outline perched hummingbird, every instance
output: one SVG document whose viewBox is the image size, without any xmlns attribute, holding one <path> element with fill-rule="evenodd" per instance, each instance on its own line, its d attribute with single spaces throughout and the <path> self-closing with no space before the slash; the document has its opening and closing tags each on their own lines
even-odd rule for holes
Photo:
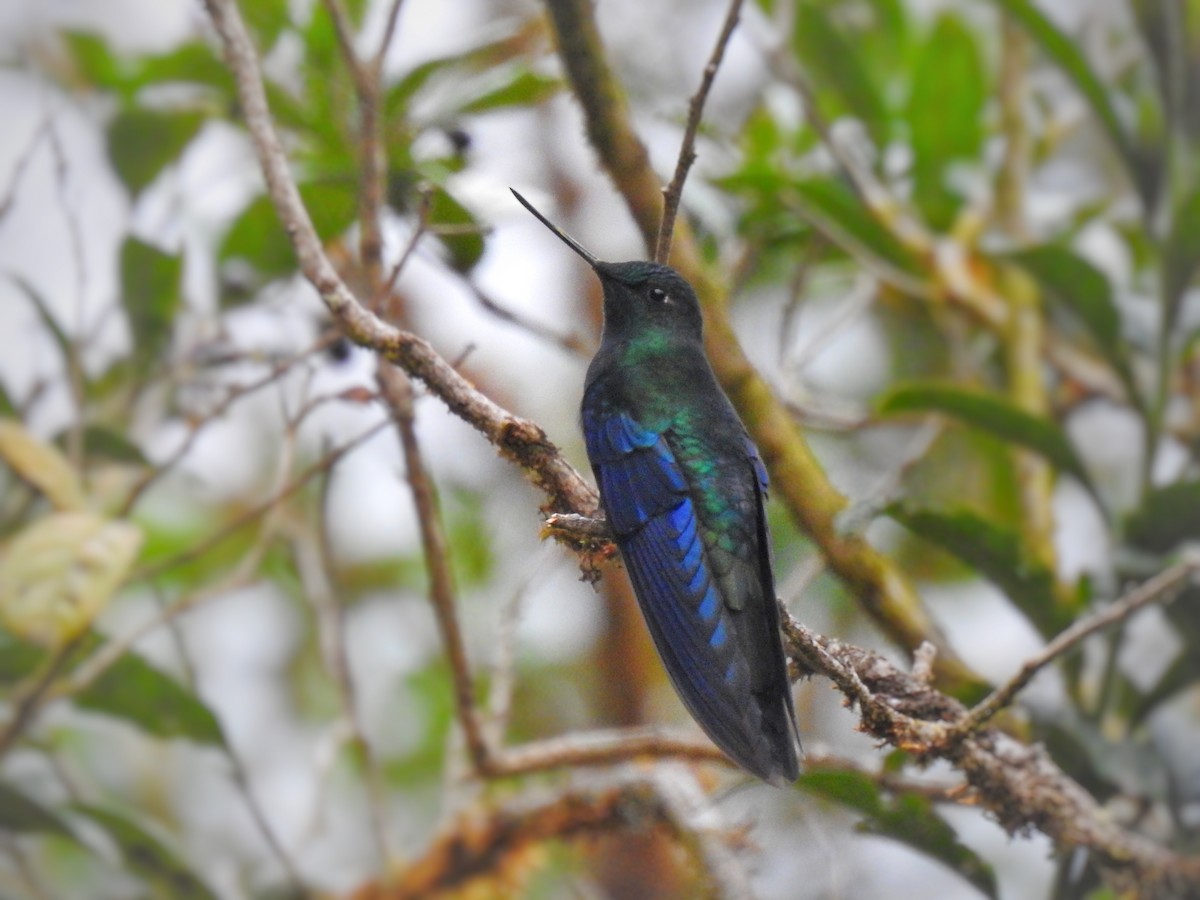
<svg viewBox="0 0 1200 900">
<path fill-rule="evenodd" d="M 603 286 L 604 328 L 600 347 L 587 370 L 581 416 L 587 451 L 599 487 L 601 502 L 659 654 L 681 699 L 712 741 L 743 768 L 776 785 L 793 781 L 798 775 L 796 722 L 781 636 L 765 508 L 768 479 L 758 452 L 714 375 L 702 346 L 702 316 L 693 289 L 674 268 L 646 261 L 603 263 L 513 191 L 519 202 L 590 265 Z"/>
</svg>

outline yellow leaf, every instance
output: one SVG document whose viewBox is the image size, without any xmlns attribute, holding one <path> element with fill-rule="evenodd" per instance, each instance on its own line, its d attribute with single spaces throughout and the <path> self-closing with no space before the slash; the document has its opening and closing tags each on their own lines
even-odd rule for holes
<svg viewBox="0 0 1200 900">
<path fill-rule="evenodd" d="M 60 512 L 39 519 L 15 535 L 0 555 L 0 620 L 8 630 L 22 639 L 47 646 L 58 646 L 87 629 L 126 577 L 137 555 L 143 537 L 139 528 L 129 522 L 110 520 L 90 512 Z"/>
<path fill-rule="evenodd" d="M 42 493 L 60 510 L 80 510 L 86 508 L 86 499 L 79 476 L 61 452 L 55 447 L 36 438 L 17 420 L 10 418 L 0 418 L 0 457 L 22 478 Z"/>
</svg>

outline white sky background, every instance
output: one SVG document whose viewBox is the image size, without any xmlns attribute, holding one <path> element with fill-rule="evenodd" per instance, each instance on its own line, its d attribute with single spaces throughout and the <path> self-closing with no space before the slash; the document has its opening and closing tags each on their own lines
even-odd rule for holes
<svg viewBox="0 0 1200 900">
<path fill-rule="evenodd" d="M 127 231 L 187 252 L 188 327 L 178 336 L 180 347 L 196 347 L 221 336 L 242 349 L 297 350 L 312 340 L 319 307 L 305 284 L 282 285 L 271 305 L 217 317 L 211 249 L 260 183 L 242 134 L 224 124 L 212 128 L 134 207 L 106 162 L 102 127 L 106 111 L 23 66 L 0 69 L 0 197 L 4 196 L 37 131 L 50 120 L 63 162 L 44 137 L 25 167 L 0 230 L 0 378 L 16 398 L 47 377 L 55 386 L 30 423 L 44 435 L 56 431 L 72 415 L 57 355 L 28 302 L 5 276 L 20 276 L 42 292 L 69 332 L 102 327 L 92 365 L 126 349 L 128 338 L 121 317 L 109 315 L 118 291 L 116 253 Z M 212 602 L 185 619 L 188 644 L 199 665 L 200 690 L 242 750 L 268 814 L 315 883 L 347 888 L 375 869 L 360 796 L 327 771 L 333 736 L 294 716 L 280 678 L 303 628 L 288 600 L 258 587 Z M 457 188 L 482 220 L 494 224 L 476 280 L 503 303 L 561 331 L 589 332 L 581 314 L 586 268 L 512 200 L 506 188 L 515 185 L 604 259 L 642 256 L 634 228 L 586 146 L 577 112 L 564 94 L 541 109 L 471 121 L 472 163 Z M 500 572 L 486 595 L 466 594 L 463 604 L 476 658 L 486 658 L 496 604 L 535 573 L 522 620 L 522 650 L 539 658 L 567 660 L 586 650 L 600 622 L 601 606 L 563 554 L 538 549 L 534 493 L 513 485 L 490 447 L 431 398 L 419 403 L 421 434 L 438 483 L 484 489 Z M 763 897 L 795 897 L 802 883 L 816 896 L 973 897 L 956 877 L 894 843 L 856 838 L 857 856 L 837 855 L 849 817 L 814 814 L 804 795 L 776 796 L 759 787 L 721 801 L 732 819 L 763 819 L 754 836 L 764 851 L 755 872 Z M 450 359 L 472 346 L 470 366 L 488 373 L 499 402 L 540 422 L 581 468 L 584 457 L 575 420 L 585 362 L 490 317 L 441 266 L 418 254 L 403 277 L 419 331 Z M 680 121 L 726 4 L 648 4 L 639 0 L 601 0 L 597 13 L 660 173 L 672 169 Z M 237 864 L 262 860 L 261 843 L 218 762 L 199 750 L 174 744 L 151 746 L 116 726 L 90 725 L 117 749 L 94 775 L 114 790 L 162 789 L 185 828 L 191 858 L 204 860 L 215 886 L 230 898 L 239 896 Z M 385 595 L 356 607 L 349 622 L 363 711 L 372 740 L 387 753 L 410 747 L 420 716 L 404 715 L 403 676 L 424 666 L 438 649 L 431 618 L 416 596 Z M 201 5 L 185 0 L 0 0 L 0 56 L 26 62 L 52 52 L 55 28 L 97 29 L 119 48 L 163 50 L 197 32 Z M 227 497 L 271 483 L 278 437 L 280 393 L 264 392 L 211 430 L 150 505 L 155 516 L 188 515 L 180 499 Z M 416 536 L 393 436 L 386 433 L 339 466 L 330 508 L 337 551 L 357 559 L 416 549 Z M 1036 638 L 998 596 L 973 585 L 924 591 L 966 658 L 991 678 L 1007 676 L 1036 645 Z M 394 71 L 475 45 L 497 29 L 497 9 L 527 12 L 528 4 L 461 0 L 408 0 L 391 60 Z M 870 397 L 888 377 L 885 351 L 872 324 L 861 316 L 840 327 L 805 372 L 811 384 L 854 401 Z M 953 819 L 966 840 L 996 862 L 1006 898 L 1044 896 L 1050 872 L 1044 839 L 1010 841 L 994 826 L 964 812 Z M 757 42 L 770 38 L 752 21 L 732 42 L 710 103 L 713 123 L 735 122 L 763 87 Z M 753 359 L 777 378 L 778 305 L 761 301 L 740 306 L 737 323 Z M 801 724 L 808 748 L 870 753 L 832 697 L 818 702 L 820 721 Z M 1067 566 L 1076 572 L 1102 558 L 1086 504 L 1065 487 L 1060 506 L 1084 537 L 1063 545 Z M 308 424 L 303 438 L 310 453 L 326 438 L 354 434 L 378 414 L 363 408 L 330 406 Z M 397 843 L 409 850 L 422 844 L 437 785 L 426 796 L 393 796 Z M 717 222 L 731 214 L 704 191 L 702 176 L 730 160 L 725 149 L 706 142 L 684 198 L 701 214 Z M 367 383 L 373 361 L 359 352 L 347 364 L 319 368 L 313 391 Z M 553 207 L 547 185 L 551 171 L 571 172 L 584 190 L 580 216 L 566 219 Z M 167 422 L 137 435 L 150 455 L 166 455 L 182 436 L 181 425 Z M 834 479 L 852 494 L 869 489 L 878 475 L 831 458 Z M 838 297 L 814 301 L 796 343 L 824 334 Z M 119 631 L 140 622 L 152 607 L 145 597 L 118 605 L 104 624 Z M 177 668 L 169 640 L 160 635 L 140 648 L 165 665 Z M 1084 424 L 1102 435 L 1087 442 L 1119 456 L 1137 448 L 1103 439 L 1112 423 Z M 804 607 L 800 615 L 821 628 L 824 612 Z M 679 722 L 678 703 L 667 697 L 660 708 Z M 396 231 L 388 245 L 397 254 L 406 236 Z M 302 385 L 290 382 L 285 400 L 294 402 Z"/>
</svg>

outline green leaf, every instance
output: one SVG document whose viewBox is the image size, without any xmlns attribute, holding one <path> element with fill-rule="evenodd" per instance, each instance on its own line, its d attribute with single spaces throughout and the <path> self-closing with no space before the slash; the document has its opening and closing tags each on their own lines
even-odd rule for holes
<svg viewBox="0 0 1200 900">
<path fill-rule="evenodd" d="M 66 456 L 59 448 L 32 435 L 18 419 L 0 418 L 0 461 L 26 482 L 45 496 L 58 510 L 79 510 L 86 507 L 87 499 L 81 477 Z"/>
<path fill-rule="evenodd" d="M 832 93 L 846 110 L 863 123 L 876 145 L 881 147 L 886 144 L 889 128 L 889 117 L 881 96 L 860 60 L 857 49 L 827 15 L 827 10 L 814 3 L 805 3 L 798 5 L 792 44 L 800 62 L 810 74 L 816 87 Z"/>
<path fill-rule="evenodd" d="M 1153 553 L 1167 553 L 1184 541 L 1200 539 L 1200 481 L 1181 481 L 1153 489 L 1147 493 L 1140 508 L 1129 516 L 1126 523 L 1126 538 L 1134 546 Z"/>
<path fill-rule="evenodd" d="M 922 267 L 893 234 L 878 222 L 856 195 L 842 181 L 835 179 L 808 179 L 791 184 L 801 204 L 802 213 L 844 250 L 854 256 L 870 256 L 907 276 L 923 279 Z"/>
<path fill-rule="evenodd" d="M 484 241 L 476 221 L 469 211 L 444 189 L 439 187 L 433 190 L 428 222 L 431 231 L 438 234 L 440 240 L 449 252 L 452 266 L 459 272 L 469 271 L 481 259 L 484 249 Z M 439 232 L 439 226 L 450 229 Z"/>
<path fill-rule="evenodd" d="M 917 64 L 906 113 L 914 154 L 914 198 L 928 223 L 935 229 L 945 230 L 950 227 L 960 202 L 946 183 L 947 167 L 955 161 L 977 159 L 983 140 L 982 111 L 988 95 L 987 77 L 975 38 L 958 16 L 942 14 L 923 48 Z"/>
<path fill-rule="evenodd" d="M 60 647 L 84 634 L 127 577 L 142 541 L 141 529 L 127 521 L 109 519 L 91 512 L 57 512 L 31 520 L 4 545 L 0 557 L 0 619 L 8 631 L 23 639 L 49 647 Z"/>
<path fill-rule="evenodd" d="M 1048 244 L 1027 249 L 1004 257 L 1022 267 L 1039 285 L 1049 300 L 1073 314 L 1089 332 L 1100 350 L 1114 367 L 1132 396 L 1137 396 L 1138 389 L 1130 363 L 1128 347 L 1123 338 L 1120 314 L 1115 301 L 1112 287 L 1106 276 L 1087 260 L 1063 246 Z"/>
<path fill-rule="evenodd" d="M 1056 599 L 1054 573 L 1042 563 L 1028 558 L 1019 535 L 968 510 L 940 511 L 913 508 L 903 504 L 895 504 L 886 509 L 887 514 L 916 534 L 942 548 L 995 584 L 1022 610 L 1044 635 L 1056 634 L 1071 621 L 1072 611 L 1060 609 Z"/>
<path fill-rule="evenodd" d="M 290 240 L 280 224 L 270 197 L 263 195 L 254 200 L 237 219 L 223 241 L 219 255 L 221 261 L 239 257 L 251 264 L 263 277 L 269 279 L 284 276 L 295 269 L 296 261 Z M 357 212 L 357 200 L 350 181 L 330 180 L 300 185 L 300 194 L 322 240 L 329 240 L 342 234 L 354 220 Z"/>
<path fill-rule="evenodd" d="M 1061 245 L 1047 244 L 1014 253 L 1006 257 L 1021 266 L 1034 278 L 1050 297 L 1071 310 L 1087 328 L 1101 349 L 1112 358 L 1124 351 L 1119 313 L 1114 301 L 1112 287 L 1104 274 L 1084 258 Z"/>
<path fill-rule="evenodd" d="M 1157 190 L 1158 174 L 1143 158 L 1118 115 L 1109 90 L 1100 80 L 1084 56 L 1078 43 L 1068 37 L 1030 0 L 992 0 L 1018 21 L 1043 50 L 1064 72 L 1074 83 L 1103 127 L 1125 164 L 1146 206 L 1151 209 Z"/>
<path fill-rule="evenodd" d="M 131 107 L 119 113 L 110 124 L 108 130 L 108 152 L 117 174 L 135 196 L 151 183 L 165 167 L 177 161 L 206 121 L 206 115 L 193 111 L 174 112 Z"/>
<path fill-rule="evenodd" d="M 45 657 L 45 650 L 21 640 L 4 628 L 0 626 L 0 687 L 11 687 L 34 673 Z"/>
<path fill-rule="evenodd" d="M 954 417 L 964 423 L 1041 454 L 1059 469 L 1076 477 L 1089 491 L 1093 490 L 1092 483 L 1074 447 L 1057 424 L 1024 411 L 998 396 L 982 391 L 939 382 L 916 382 L 894 388 L 877 403 L 879 412 L 886 415 L 909 412 L 939 412 Z"/>
<path fill-rule="evenodd" d="M 53 812 L 7 783 L 0 781 L 0 830 L 12 832 L 39 832 L 57 834 L 75 841 L 75 836 L 61 818 Z"/>
<path fill-rule="evenodd" d="M 194 873 L 189 870 L 172 850 L 143 827 L 121 814 L 92 805 L 76 804 L 71 808 L 85 815 L 107 832 L 117 845 L 128 869 L 147 883 L 153 897 L 168 900 L 216 900 L 216 896 Z"/>
<path fill-rule="evenodd" d="M 148 466 L 149 462 L 138 446 L 116 430 L 103 426 L 92 424 L 85 427 L 83 434 L 83 447 L 85 456 L 89 458 L 100 458 L 111 461 L 142 466 Z"/>
<path fill-rule="evenodd" d="M 121 253 L 121 273 L 124 304 L 131 328 L 134 344 L 134 358 L 142 371 L 157 362 L 169 344 L 176 315 L 182 302 L 182 259 L 131 236 L 126 240 Z"/>
<path fill-rule="evenodd" d="M 998 896 L 994 870 L 973 851 L 958 840 L 956 832 L 936 811 L 928 798 L 914 792 L 902 792 L 888 796 L 868 774 L 854 771 L 826 769 L 815 769 L 802 774 L 796 783 L 800 788 L 858 811 L 865 816 L 859 828 L 864 831 L 896 840 L 940 862 L 973 885 L 986 896 L 993 898 Z"/>
<path fill-rule="evenodd" d="M 288 0 L 255 0 L 242 6 L 242 15 L 257 35 L 263 48 L 271 47 L 283 29 L 291 23 Z"/>
<path fill-rule="evenodd" d="M 119 90 L 126 85 L 128 67 L 111 52 L 106 41 L 97 35 L 88 33 L 67 31 L 62 34 L 62 38 L 66 44 L 77 70 L 87 84 L 92 87 L 111 90 Z"/>
<path fill-rule="evenodd" d="M 1175 209 L 1170 231 L 1164 249 L 1164 286 L 1165 314 L 1168 329 L 1174 325 L 1184 294 L 1200 266 L 1200 185 L 1198 185 L 1181 200 Z"/>
<path fill-rule="evenodd" d="M 127 652 L 86 688 L 73 696 L 74 702 L 80 707 L 125 720 L 147 733 L 162 738 L 185 738 L 201 744 L 222 745 L 224 740 L 218 720 L 196 695 L 179 683 L 132 652 Z"/>
<path fill-rule="evenodd" d="M 546 101 L 562 88 L 562 82 L 557 78 L 545 76 L 529 70 L 520 70 L 507 82 L 473 99 L 460 108 L 460 112 L 467 114 L 489 112 L 512 107 L 533 106 Z"/>
</svg>

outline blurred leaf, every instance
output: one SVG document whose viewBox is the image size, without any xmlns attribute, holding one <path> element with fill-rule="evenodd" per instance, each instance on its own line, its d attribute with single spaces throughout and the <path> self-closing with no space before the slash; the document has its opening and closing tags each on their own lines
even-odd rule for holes
<svg viewBox="0 0 1200 900">
<path fill-rule="evenodd" d="M 1164 270 L 1165 314 L 1168 329 L 1174 325 L 1185 293 L 1200 264 L 1200 184 L 1180 201 L 1174 212 L 1171 228 L 1164 249 Z"/>
<path fill-rule="evenodd" d="M 562 82 L 558 78 L 541 75 L 525 68 L 516 72 L 512 78 L 505 83 L 469 101 L 459 110 L 464 114 L 489 112 L 512 107 L 533 106 L 543 102 L 562 89 Z"/>
<path fill-rule="evenodd" d="M 1126 538 L 1133 546 L 1155 553 L 1165 554 L 1185 541 L 1200 540 L 1200 480 L 1176 482 L 1150 490 L 1145 496 L 1141 506 L 1128 517 L 1126 524 Z"/>
<path fill-rule="evenodd" d="M 91 805 L 76 804 L 71 808 L 85 815 L 104 829 L 117 845 L 126 864 L 133 873 L 146 882 L 152 896 L 161 900 L 216 900 L 216 896 L 160 840 L 122 814 Z"/>
<path fill-rule="evenodd" d="M 0 781 L 0 830 L 12 832 L 41 832 L 57 834 L 75 841 L 75 836 L 60 817 L 53 812 L 7 783 Z"/>
<path fill-rule="evenodd" d="M 923 278 L 921 266 L 892 233 L 878 222 L 855 194 L 839 179 L 808 179 L 789 185 L 798 196 L 802 206 L 802 212 L 835 242 L 851 255 L 861 256 L 865 253 L 909 276 Z"/>
<path fill-rule="evenodd" d="M 1138 390 L 1129 359 L 1128 346 L 1123 338 L 1120 315 L 1114 299 L 1112 287 L 1105 275 L 1087 260 L 1063 246 L 1046 244 L 1011 254 L 1006 257 L 1025 269 L 1037 282 L 1051 301 L 1068 310 L 1086 327 L 1100 350 L 1111 363 L 1132 395 Z"/>
<path fill-rule="evenodd" d="M 942 14 L 923 48 L 916 68 L 906 113 L 914 154 L 914 198 L 930 227 L 946 231 L 951 225 L 960 202 L 946 183 L 948 165 L 958 160 L 974 160 L 979 156 L 983 141 L 982 112 L 988 93 L 986 74 L 974 36 L 956 15 Z"/>
<path fill-rule="evenodd" d="M 255 199 L 236 220 L 222 243 L 219 256 L 222 261 L 232 258 L 241 258 L 253 265 L 264 278 L 270 279 L 283 276 L 295 270 L 296 261 L 290 240 L 280 224 L 270 198 L 264 195 Z M 348 181 L 320 181 L 300 185 L 300 192 L 319 235 L 327 241 L 342 234 L 354 220 L 357 212 L 357 201 L 352 184 Z"/>
<path fill-rule="evenodd" d="M 108 150 L 111 161 L 120 178 L 135 196 L 153 181 L 165 167 L 178 161 L 184 150 L 197 134 L 206 120 L 205 114 L 192 111 L 172 112 L 135 107 L 121 111 L 113 120 L 108 127 Z"/>
<path fill-rule="evenodd" d="M 0 558 L 0 618 L 6 628 L 19 638 L 45 646 L 60 646 L 85 631 L 127 576 L 141 542 L 141 531 L 129 522 L 113 521 L 89 512 L 63 512 L 44 516 L 29 524 L 7 543 Z"/>
<path fill-rule="evenodd" d="M 492 551 L 491 531 L 484 517 L 483 497 L 477 493 L 465 490 L 456 490 L 451 496 L 447 513 L 449 538 L 457 583 L 465 587 L 469 587 L 482 584 L 490 577 L 494 566 L 494 559 Z"/>
<path fill-rule="evenodd" d="M 797 783 L 800 788 L 857 810 L 865 816 L 860 826 L 861 830 L 898 841 L 942 863 L 973 885 L 987 897 L 996 898 L 998 894 L 994 871 L 973 851 L 960 842 L 955 831 L 935 810 L 929 799 L 917 793 L 905 792 L 887 796 L 867 774 L 853 771 L 817 769 L 802 773 Z"/>
<path fill-rule="evenodd" d="M 1147 208 L 1153 207 L 1160 175 L 1142 156 L 1117 114 L 1110 90 L 1101 82 L 1084 56 L 1078 43 L 1069 38 L 1030 0 L 991 0 L 1017 20 L 1046 53 L 1074 83 L 1103 127 L 1126 166 Z"/>
<path fill-rule="evenodd" d="M 916 382 L 896 387 L 883 396 L 878 404 L 879 413 L 886 415 L 907 412 L 939 412 L 952 416 L 969 425 L 987 431 L 1003 440 L 1021 445 L 1042 455 L 1062 471 L 1076 476 L 1090 492 L 1092 484 L 1076 450 L 1056 423 L 1033 415 L 1020 409 L 1001 397 L 982 391 L 936 382 Z"/>
<path fill-rule="evenodd" d="M 1062 246 L 1048 244 L 1020 251 L 1007 257 L 1026 269 L 1051 297 L 1071 309 L 1089 330 L 1099 346 L 1112 358 L 1123 350 L 1120 317 L 1114 301 L 1112 288 L 1105 275 L 1083 257 Z"/>
<path fill-rule="evenodd" d="M 0 418 L 0 458 L 20 477 L 40 492 L 59 510 L 80 510 L 86 507 L 87 500 L 80 477 L 62 452 L 53 445 L 42 441 L 29 433 L 20 421 L 10 418 Z"/>
<path fill-rule="evenodd" d="M 80 707 L 125 720 L 147 733 L 162 738 L 184 738 L 200 744 L 221 745 L 224 740 L 218 720 L 208 708 L 194 693 L 132 652 L 126 652 L 88 687 L 73 696 L 74 702 Z"/>
<path fill-rule="evenodd" d="M 45 651 L 40 648 L 21 640 L 11 633 L 0 624 L 0 687 L 11 687 L 35 672 L 45 656 Z"/>
<path fill-rule="evenodd" d="M 140 58 L 133 84 L 139 87 L 169 83 L 203 84 L 218 89 L 222 94 L 232 98 L 234 93 L 233 79 L 229 71 L 214 51 L 213 47 L 200 40 L 184 44 L 165 54 Z M 259 4 L 247 4 L 248 11 Z"/>
<path fill-rule="evenodd" d="M 118 431 L 99 425 L 87 425 L 83 433 L 83 447 L 85 456 L 89 458 L 100 458 L 111 461 L 148 467 L 149 462 L 139 447 Z"/>
<path fill-rule="evenodd" d="M 876 145 L 882 147 L 887 143 L 890 121 L 883 100 L 859 58 L 858 49 L 846 37 L 828 15 L 828 11 L 815 3 L 798 4 L 793 35 L 793 47 L 802 66 L 809 72 L 815 88 L 831 92 L 839 99 L 845 110 L 862 122 Z"/>
<path fill-rule="evenodd" d="M 244 18 L 256 34 L 264 51 L 270 48 L 284 28 L 291 23 L 288 0 L 254 0 L 254 2 L 245 4 L 242 8 Z M 349 4 L 356 7 L 362 4 Z"/>
<path fill-rule="evenodd" d="M 433 189 L 428 222 L 431 231 L 438 234 L 440 240 L 450 253 L 452 267 L 461 272 L 470 271 L 482 256 L 484 249 L 484 239 L 472 214 L 442 187 Z"/>
<path fill-rule="evenodd" d="M 995 584 L 1036 624 L 1043 635 L 1055 634 L 1071 622 L 1071 611 L 1060 610 L 1056 601 L 1054 573 L 1038 561 L 1029 559 L 1018 534 L 964 509 L 951 512 L 917 509 L 897 503 L 886 510 L 887 514 L 910 530 L 942 548 Z"/>
<path fill-rule="evenodd" d="M 62 38 L 65 42 L 78 71 L 88 85 L 92 87 L 111 90 L 119 90 L 125 87 L 127 82 L 127 67 L 110 50 L 107 42 L 96 34 L 67 31 L 62 33 Z"/>
<path fill-rule="evenodd" d="M 166 253 L 158 248 L 131 236 L 124 243 L 121 253 L 121 278 L 124 306 L 128 317 L 134 344 L 134 358 L 143 372 L 156 363 L 170 343 L 173 325 L 182 302 L 182 260 L 179 256 Z"/>
</svg>

